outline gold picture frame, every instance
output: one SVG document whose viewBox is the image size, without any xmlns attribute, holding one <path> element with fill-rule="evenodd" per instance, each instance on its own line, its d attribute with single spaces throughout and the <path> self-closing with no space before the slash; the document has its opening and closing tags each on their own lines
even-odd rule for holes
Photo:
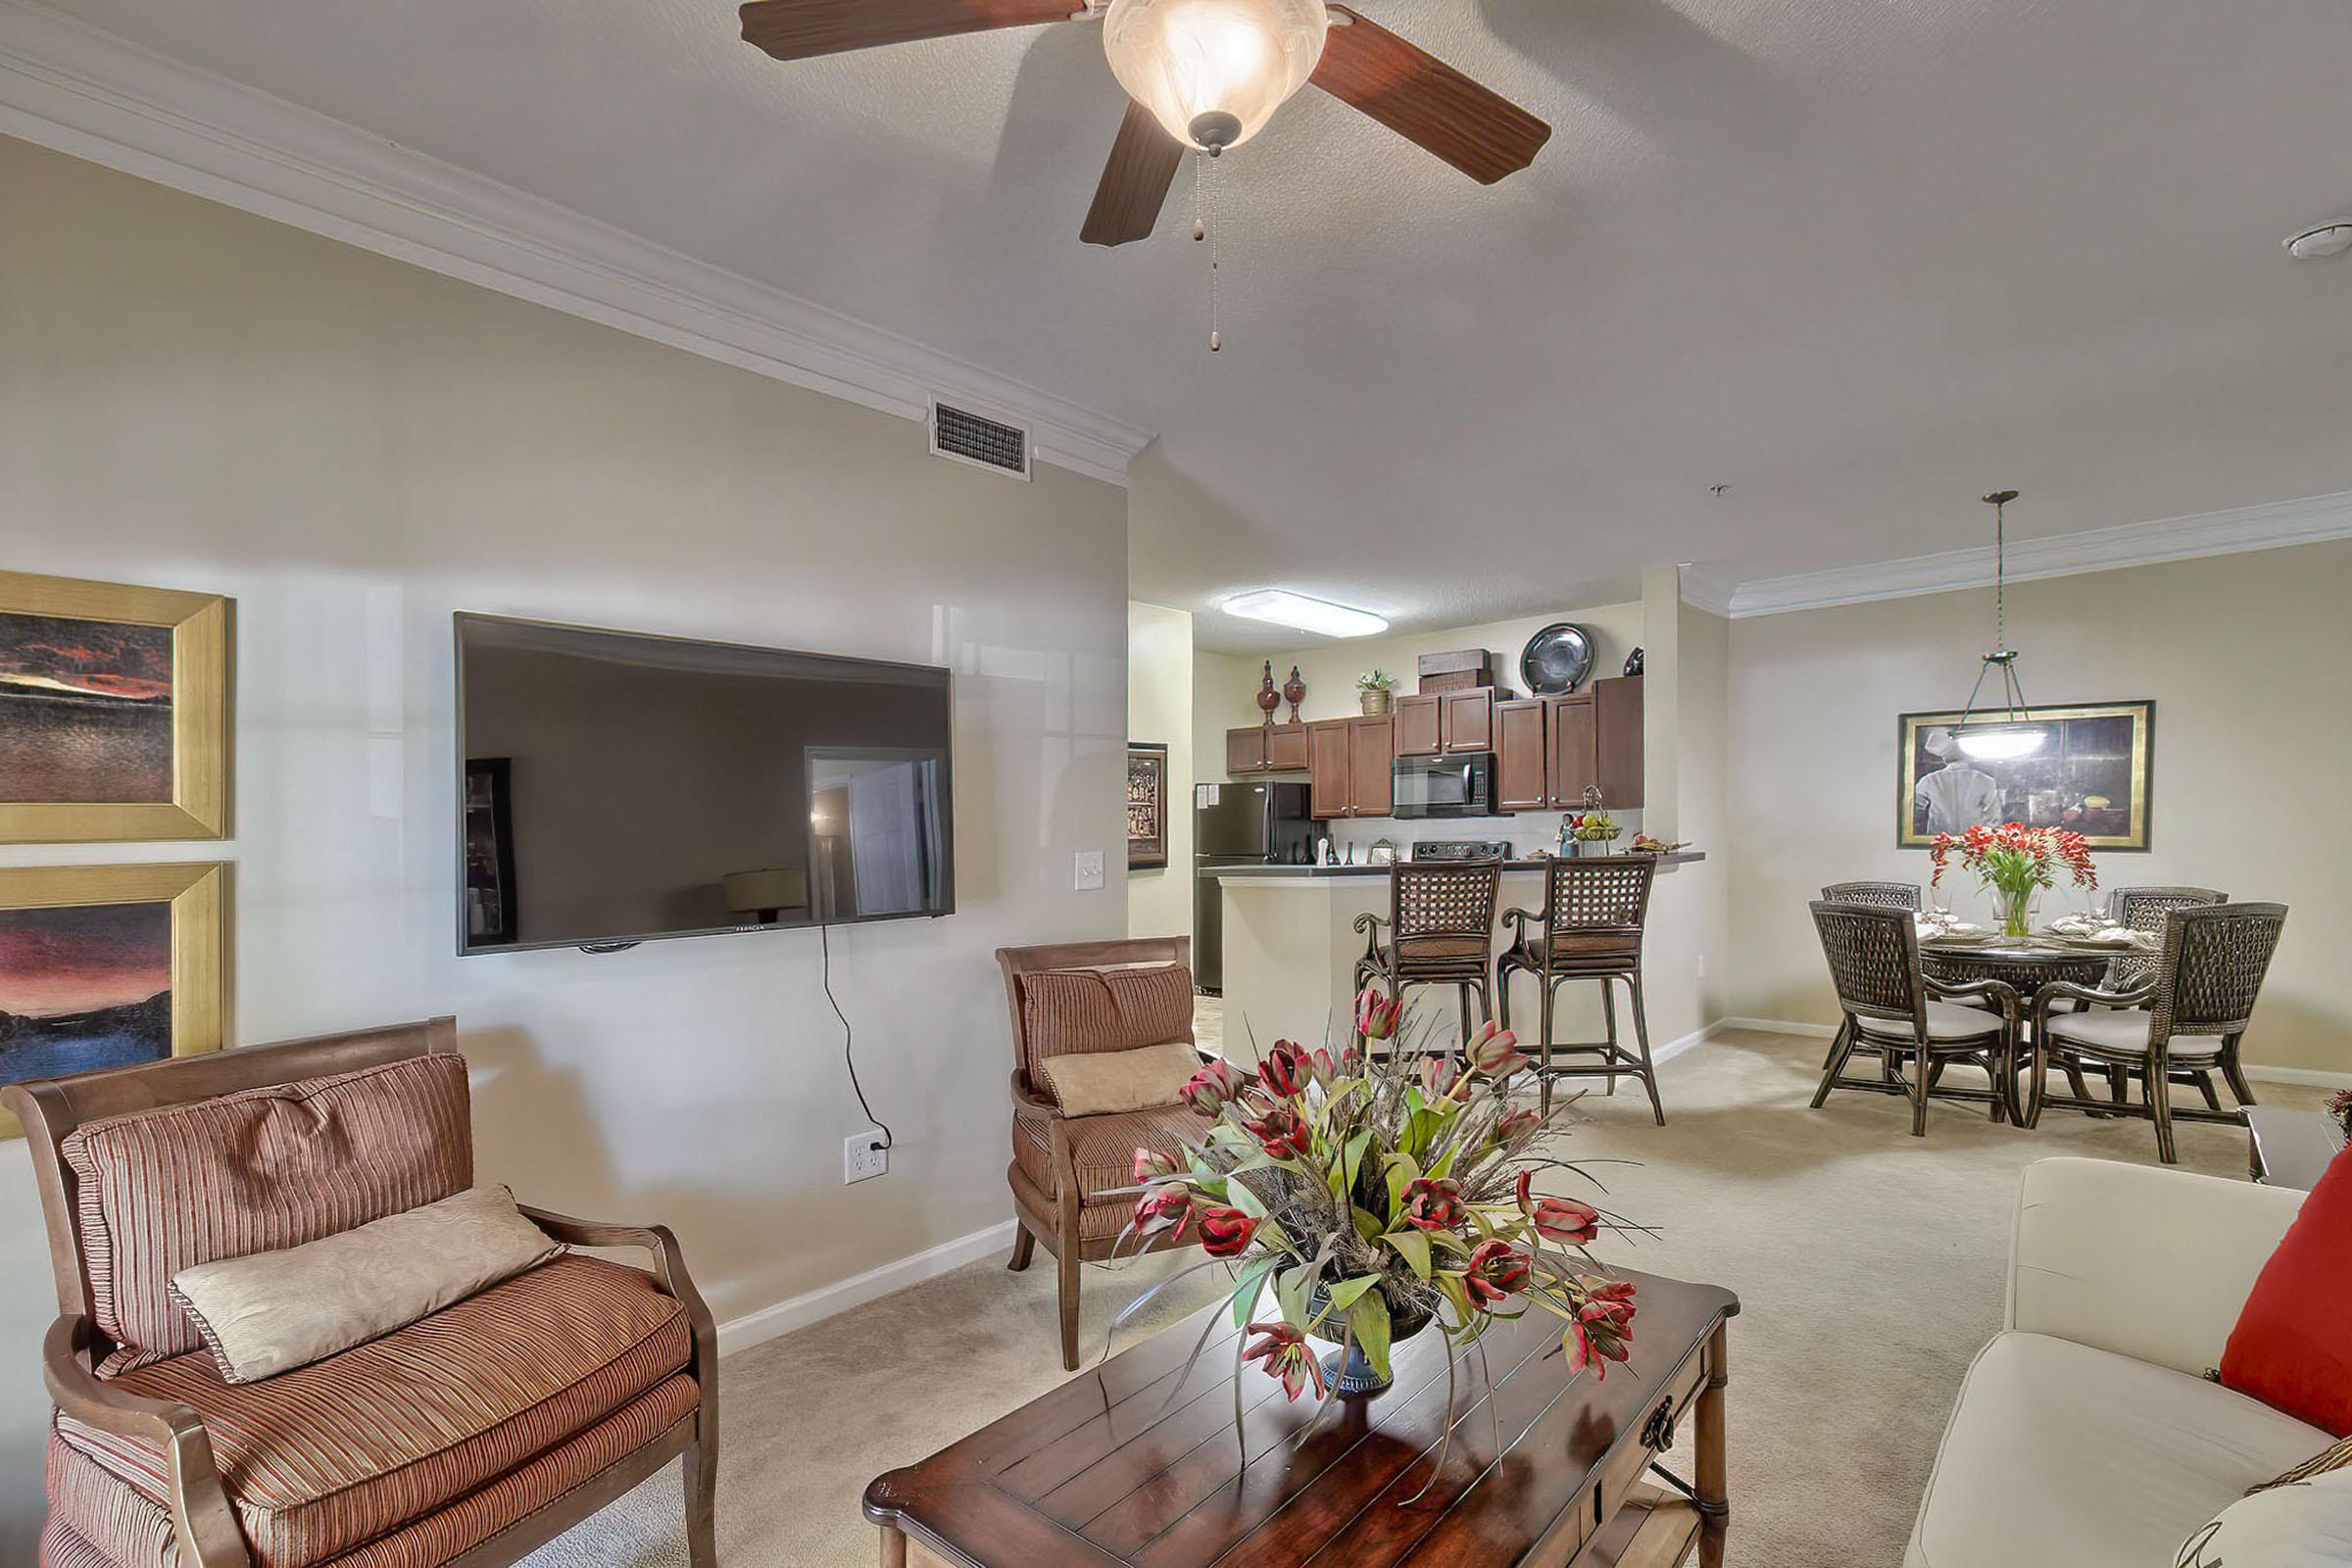
<svg viewBox="0 0 2352 1568">
<path fill-rule="evenodd" d="M 168 631 L 170 644 L 168 786 L 155 790 L 156 799 L 0 799 L 0 843 L 115 842 L 220 839 L 227 836 L 230 799 L 230 600 L 215 595 L 0 570 L 0 625 L 32 642 L 42 620 L 89 629 L 88 623 Z M 59 682 L 12 664 L 0 668 L 0 721 L 12 704 L 59 703 Z M 0 774 L 39 758 L 44 741 L 24 723 L 16 756 L 0 755 Z M 100 689 L 67 693 L 76 703 L 115 704 L 119 712 L 138 706 L 136 700 Z M 144 730 L 164 723 L 159 715 L 138 721 Z"/>
<path fill-rule="evenodd" d="M 24 961 L 24 951 L 58 952 L 60 931 L 86 950 L 106 934 L 89 930 L 89 916 L 127 906 L 167 906 L 164 945 L 168 957 L 168 1048 L 126 1056 L 117 1045 L 91 1066 L 189 1055 L 221 1049 L 224 1033 L 226 942 L 225 863 L 173 861 L 130 865 L 0 867 L 0 978 Z M 74 1070 L 70 1040 L 60 1049 L 56 1015 L 34 1019 L 0 1010 L 0 1082 L 48 1077 Z M 109 1043 L 125 1040 L 137 1026 L 111 1021 L 153 1005 L 153 994 L 141 1003 L 90 1007 L 78 1016 Z M 80 954 L 74 983 L 96 1003 L 106 976 L 90 974 L 90 955 Z M 43 929 L 33 913 L 52 910 L 71 912 L 73 929 Z M 41 977 L 18 970 L 7 987 L 8 996 L 24 996 Z M 0 1139 L 20 1137 L 23 1130 L 12 1112 L 0 1108 Z"/>
<path fill-rule="evenodd" d="M 1982 819 L 1993 825 L 2006 821 L 2082 831 L 2093 852 L 2145 852 L 2150 848 L 2154 701 L 2140 700 L 2116 703 L 2034 706 L 2029 717 L 2051 733 L 2045 748 L 2029 757 L 1995 761 L 1958 758 L 1941 763 L 1929 744 L 1937 730 L 1948 731 L 1968 715 L 1959 711 L 1906 712 L 1897 716 L 1897 848 L 1931 849 L 1939 824 L 1931 818 L 1938 801 L 1947 806 L 1966 792 L 1946 790 L 1922 797 L 1921 782 L 1946 766 L 1965 767 L 1984 777 L 1976 792 L 1980 801 L 1995 808 Z M 1940 825 L 1955 833 L 1968 824 L 1955 819 Z"/>
</svg>

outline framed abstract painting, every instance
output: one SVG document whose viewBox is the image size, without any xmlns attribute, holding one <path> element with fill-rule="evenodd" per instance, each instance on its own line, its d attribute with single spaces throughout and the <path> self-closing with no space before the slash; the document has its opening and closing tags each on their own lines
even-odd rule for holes
<svg viewBox="0 0 2352 1568">
<path fill-rule="evenodd" d="M 2154 702 L 2129 702 L 2033 707 L 2031 720 L 2045 734 L 2042 743 L 2028 755 L 2005 759 L 1970 759 L 1952 736 L 1965 714 L 1955 711 L 1903 713 L 1898 717 L 1897 848 L 1930 848 L 1937 832 L 1960 833 L 1973 824 L 2013 822 L 2082 832 L 2094 852 L 2135 852 L 2150 848 Z"/>
<path fill-rule="evenodd" d="M 223 1043 L 226 866 L 219 862 L 165 862 L 111 867 L 0 867 L 0 1084 L 44 1078 L 218 1050 Z M 13 1114 L 0 1109 L 0 1138 L 22 1133 Z"/>
<path fill-rule="evenodd" d="M 216 839 L 226 836 L 229 796 L 229 602 L 220 596 L 0 571 L 0 842 L 99 842 Z"/>
</svg>

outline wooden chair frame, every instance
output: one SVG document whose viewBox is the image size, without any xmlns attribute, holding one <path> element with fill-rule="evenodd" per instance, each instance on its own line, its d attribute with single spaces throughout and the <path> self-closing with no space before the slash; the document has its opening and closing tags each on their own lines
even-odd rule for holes
<svg viewBox="0 0 2352 1568">
<path fill-rule="evenodd" d="M 1540 999 L 1537 1074 L 1542 1111 L 1548 1115 L 1555 1080 L 1599 1077 L 1612 1096 L 1619 1077 L 1637 1077 L 1645 1088 L 1657 1126 L 1666 1124 L 1649 1049 L 1641 960 L 1647 906 L 1654 888 L 1656 858 L 1646 856 L 1558 858 L 1545 867 L 1544 903 L 1540 912 L 1512 907 L 1501 914 L 1513 937 L 1495 963 L 1501 1025 L 1509 1027 L 1509 984 L 1512 974 L 1525 971 L 1538 979 Z M 1605 1033 L 1603 1041 L 1554 1043 L 1557 988 L 1576 979 L 1599 983 Z M 1593 923 L 1575 918 L 1575 882 L 1600 876 L 1638 876 L 1628 922 Z M 1629 1052 L 1620 1043 L 1613 986 L 1621 981 L 1628 989 L 1637 1049 Z M 1557 1054 L 1599 1056 L 1598 1061 L 1554 1062 Z"/>
<path fill-rule="evenodd" d="M 2137 1115 L 2153 1122 L 2161 1162 L 2178 1163 L 2173 1122 L 2188 1120 L 2243 1125 L 2242 1107 L 2256 1102 L 2240 1061 L 2241 1041 L 2287 912 L 2286 906 L 2272 904 L 2176 906 L 2165 913 L 2163 947 L 2152 960 L 2153 978 L 2139 986 L 2121 992 L 2059 982 L 2042 987 L 2033 1008 L 2034 1049 L 2024 1125 L 2034 1127 L 2047 1104 L 2098 1115 Z M 2146 1047 L 2129 1051 L 2049 1036 L 2049 1014 L 2061 1001 L 2114 1008 L 2146 1008 L 2151 1016 Z M 2219 928 L 2241 922 L 2272 927 L 2258 956 L 2191 947 L 2207 926 Z M 2107 1071 L 2113 1091 L 2108 1101 L 2047 1094 L 2047 1073 L 2053 1065 L 2074 1077 L 2084 1065 Z M 2229 1006 L 2224 1016 L 2194 1016 L 2183 1010 L 2197 1004 L 2187 999 L 2234 989 L 2243 997 L 2243 1007 Z M 2208 1102 L 2203 1108 L 2172 1105 L 2171 1088 L 2185 1083 L 2200 1086 Z M 2225 1111 L 2211 1089 L 2210 1073 L 2219 1070 L 2242 1108 Z M 2175 1037 L 2220 1039 L 2212 1051 L 2177 1052 Z M 2142 1099 L 2134 1104 L 2126 1092 L 2134 1079 L 2142 1086 Z M 2233 964 L 2252 973 L 2219 973 Z"/>
<path fill-rule="evenodd" d="M 1499 903 L 1501 862 L 1498 857 L 1473 860 L 1396 861 L 1389 877 L 1391 911 L 1387 918 L 1368 912 L 1355 917 L 1351 929 L 1366 936 L 1366 948 L 1353 968 L 1354 989 L 1385 987 L 1391 1001 L 1400 1001 L 1407 987 L 1447 984 L 1457 989 L 1462 1039 L 1467 1042 L 1473 1030 L 1472 998 L 1475 992 L 1480 1019 L 1495 1018 L 1494 999 L 1490 987 L 1496 906 Z M 1434 939 L 1479 943 L 1475 954 L 1414 954 L 1407 944 Z M 1454 906 L 1444 927 L 1434 926 L 1420 905 L 1429 900 Z M 1385 928 L 1391 939 L 1384 956 L 1380 935 Z M 1352 1036 L 1359 1049 L 1367 1045 L 1360 1033 Z M 1352 1017 L 1354 997 L 1348 999 Z"/>
<path fill-rule="evenodd" d="M 168 1499 L 180 1560 L 192 1568 L 252 1568 L 253 1557 L 231 1505 L 200 1412 L 182 1403 L 140 1396 L 95 1376 L 95 1364 L 114 1348 L 95 1324 L 91 1281 L 85 1267 L 75 1174 L 60 1155 L 62 1142 L 78 1126 L 98 1119 L 363 1069 L 430 1054 L 456 1054 L 456 1019 L 442 1018 L 9 1085 L 0 1096 L 24 1126 L 40 1194 L 60 1313 L 43 1340 L 43 1380 L 59 1411 L 101 1432 L 159 1445 L 165 1457 Z M 692 1568 L 715 1568 L 716 1397 L 717 1338 L 712 1316 L 691 1281 L 676 1239 L 667 1228 L 579 1220 L 521 1204 L 521 1211 L 559 1243 L 595 1248 L 640 1248 L 651 1255 L 653 1277 L 687 1314 L 700 1402 L 696 1415 L 448 1563 L 443 1568 L 499 1568 L 516 1562 L 683 1455 L 686 1532 Z"/>
<path fill-rule="evenodd" d="M 1912 1102 L 1914 1136 L 1925 1137 L 1931 1088 L 1936 1098 L 1989 1102 L 1991 1119 L 1998 1124 L 2011 1114 L 2015 1093 L 2021 1003 L 2015 988 L 1997 978 L 1949 983 L 1925 973 L 1921 966 L 1916 924 L 1911 912 L 1895 906 L 1822 901 L 1810 904 L 1841 1007 L 1841 1020 L 1828 1052 L 1811 1108 L 1820 1109 L 1834 1088 L 1900 1096 Z M 1990 1001 L 1998 1009 L 1997 1023 L 1984 1035 L 1962 1040 L 1932 1040 L 1926 1019 L 1928 1001 Z M 1895 974 L 1866 974 L 1860 965 L 1840 961 L 1836 933 L 1840 925 L 1860 930 L 1870 925 L 1882 926 L 1881 939 L 1897 945 Z M 1936 1087 L 1941 1065 L 1954 1059 L 1972 1062 L 1988 1072 L 1988 1090 Z M 1865 1033 L 1860 1024 L 1864 1017 L 1905 1022 L 1913 1032 L 1910 1040 Z M 1844 1077 L 1846 1063 L 1858 1052 L 1882 1056 L 1881 1077 Z M 1914 1069 L 1906 1079 L 1899 1058 L 1914 1056 Z"/>
<path fill-rule="evenodd" d="M 1040 1124 L 1047 1135 L 1056 1191 L 1032 1197 L 1023 1191 L 1017 1158 L 1006 1174 L 1014 1201 L 1016 1232 L 1009 1270 L 1026 1270 L 1041 1240 L 1055 1260 L 1058 1315 L 1064 1370 L 1077 1371 L 1081 1264 L 1187 1245 L 1167 1234 L 1121 1248 L 1117 1236 L 1086 1240 L 1081 1227 L 1082 1199 L 1077 1178 L 1070 1127 L 1085 1118 L 1068 1116 L 1028 1079 L 1025 1064 L 1029 1058 L 1021 983 L 1028 974 L 1134 963 L 1170 963 L 1190 968 L 1190 937 L 1173 937 L 1084 942 L 1000 949 L 997 956 L 1004 977 L 1014 1057 L 1010 1088 L 1015 1116 Z M 1188 1021 L 1186 1039 L 1194 1038 Z"/>
</svg>

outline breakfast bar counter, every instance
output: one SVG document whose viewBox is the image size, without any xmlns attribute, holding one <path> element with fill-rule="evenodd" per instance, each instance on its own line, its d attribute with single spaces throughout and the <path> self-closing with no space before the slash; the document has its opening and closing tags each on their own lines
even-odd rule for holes
<svg viewBox="0 0 2352 1568">
<path fill-rule="evenodd" d="M 1215 869 L 1223 905 L 1222 960 L 1225 1055 L 1248 1066 L 1279 1038 L 1311 1043 L 1345 1043 L 1351 1027 L 1354 966 L 1365 951 L 1365 936 L 1352 928 L 1359 914 L 1390 914 L 1389 865 L 1262 864 Z M 1516 906 L 1539 913 L 1544 895 L 1545 858 L 1505 860 L 1497 911 Z M 1429 1016 L 1454 1017 L 1451 993 L 1414 992 L 1407 999 Z M 1703 851 L 1655 856 L 1660 876 L 1704 858 Z M 1494 949 L 1498 955 L 1507 944 L 1508 930 L 1498 926 Z"/>
</svg>

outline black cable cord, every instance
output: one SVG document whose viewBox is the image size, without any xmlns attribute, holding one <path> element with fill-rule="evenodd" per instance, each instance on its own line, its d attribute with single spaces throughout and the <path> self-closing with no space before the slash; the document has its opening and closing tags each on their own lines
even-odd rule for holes
<svg viewBox="0 0 2352 1568">
<path fill-rule="evenodd" d="M 820 974 L 823 992 L 843 1028 L 845 1062 L 853 1089 L 864 1114 L 882 1133 L 881 1149 L 888 1150 L 894 1146 L 894 1137 L 888 1125 L 875 1115 L 867 1102 L 858 1079 L 854 1057 L 854 1035 L 851 1023 L 833 992 L 830 983 L 829 923 L 820 923 Z"/>
</svg>

